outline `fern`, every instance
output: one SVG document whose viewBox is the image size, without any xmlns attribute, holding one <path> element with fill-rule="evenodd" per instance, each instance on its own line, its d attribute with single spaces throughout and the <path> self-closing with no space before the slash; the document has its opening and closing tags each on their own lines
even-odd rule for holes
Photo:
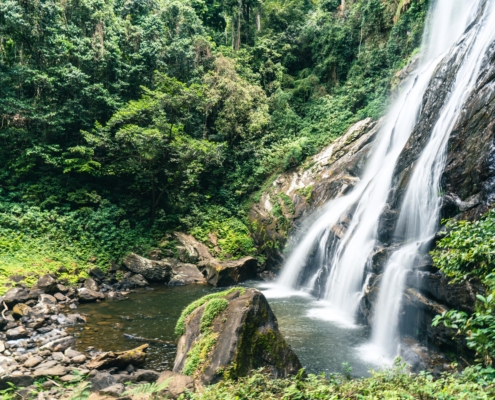
<svg viewBox="0 0 495 400">
<path fill-rule="evenodd" d="M 124 395 L 135 395 L 154 394 L 160 392 L 166 388 L 170 382 L 171 378 L 169 378 L 159 385 L 155 382 L 151 383 L 146 383 L 135 386 L 129 389 L 122 394 Z"/>
</svg>

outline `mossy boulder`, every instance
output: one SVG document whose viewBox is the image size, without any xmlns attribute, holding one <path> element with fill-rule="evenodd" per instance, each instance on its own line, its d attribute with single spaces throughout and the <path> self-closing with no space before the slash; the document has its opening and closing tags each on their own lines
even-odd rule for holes
<svg viewBox="0 0 495 400">
<path fill-rule="evenodd" d="M 176 331 L 181 335 L 178 343 L 177 354 L 173 371 L 191 376 L 203 384 L 214 383 L 225 377 L 234 378 L 248 375 L 251 371 L 261 368 L 274 377 L 283 377 L 297 373 L 302 367 L 298 358 L 282 336 L 278 328 L 277 320 L 266 299 L 262 293 L 255 289 L 234 288 L 227 291 L 206 296 L 187 307 L 178 323 Z"/>
</svg>

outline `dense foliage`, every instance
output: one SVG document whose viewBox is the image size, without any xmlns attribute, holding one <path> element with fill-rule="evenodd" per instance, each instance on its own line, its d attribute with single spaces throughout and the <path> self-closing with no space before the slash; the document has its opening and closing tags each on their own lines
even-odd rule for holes
<svg viewBox="0 0 495 400">
<path fill-rule="evenodd" d="M 160 244 L 165 232 L 179 229 L 191 231 L 207 243 L 213 236 L 218 243 L 208 243 L 219 257 L 238 257 L 255 251 L 244 216 L 250 198 L 271 175 L 293 167 L 343 133 L 350 124 L 366 116 L 379 117 L 385 109 L 396 71 L 406 64 L 420 44 L 422 28 L 429 1 L 365 0 L 322 0 L 209 1 L 186 0 L 7 0 L 0 2 L 0 168 L 1 236 L 0 264 L 5 271 L 18 271 L 22 265 L 47 267 L 47 258 L 67 266 L 87 264 L 91 260 L 103 268 L 132 248 L 141 250 Z M 50 232 L 37 221 L 50 217 L 58 221 Z M 101 228 L 91 222 L 96 217 Z"/>
<path fill-rule="evenodd" d="M 451 400 L 458 399 L 492 399 L 495 395 L 495 387 L 479 376 L 478 371 L 474 368 L 470 368 L 462 374 L 445 374 L 439 379 L 434 380 L 429 374 L 412 375 L 408 373 L 404 365 L 397 364 L 396 368 L 387 371 L 373 372 L 371 378 L 351 379 L 343 375 L 333 375 L 328 377 L 312 375 L 305 377 L 301 374 L 295 377 L 273 380 L 261 373 L 234 381 L 224 381 L 216 385 L 205 388 L 203 393 L 193 395 L 189 398 L 205 400 L 213 399 L 217 400 L 252 399 L 298 399 L 302 400 L 325 399 L 422 399 L 426 400 L 433 399 Z"/>
<path fill-rule="evenodd" d="M 494 239 L 495 229 L 495 211 L 491 210 L 480 219 L 472 222 L 466 221 L 452 221 L 447 223 L 447 234 L 437 243 L 437 247 L 432 253 L 433 261 L 437 267 L 454 281 L 460 281 L 472 278 L 480 280 L 486 288 L 487 294 L 477 294 L 478 300 L 475 313 L 470 315 L 464 311 L 450 310 L 435 318 L 434 325 L 442 324 L 456 331 L 456 335 L 465 338 L 468 347 L 476 351 L 477 361 L 487 366 L 491 366 L 495 357 L 495 243 Z"/>
</svg>

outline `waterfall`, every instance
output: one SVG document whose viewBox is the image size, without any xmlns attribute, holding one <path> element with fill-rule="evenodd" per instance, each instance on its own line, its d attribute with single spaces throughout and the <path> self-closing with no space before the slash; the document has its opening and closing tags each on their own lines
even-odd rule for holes
<svg viewBox="0 0 495 400">
<path fill-rule="evenodd" d="M 407 242 L 390 257 L 383 276 L 375 312 L 372 335 L 372 342 L 384 356 L 393 357 L 398 354 L 399 337 L 398 332 L 398 318 L 406 273 L 413 268 L 418 254 L 424 254 L 428 249 L 428 245 L 437 230 L 441 203 L 440 181 L 445 165 L 449 137 L 468 97 L 474 89 L 484 57 L 489 47 L 495 41 L 495 1 L 486 1 L 478 22 L 468 30 L 457 45 L 457 53 L 453 54 L 458 66 L 454 83 L 433 128 L 428 142 L 416 163 L 407 187 L 397 223 L 395 237 L 404 238 Z"/>
<path fill-rule="evenodd" d="M 375 309 L 372 337 L 373 344 L 386 356 L 396 356 L 398 343 L 397 328 L 406 271 L 412 268 L 418 255 L 425 250 L 438 225 L 439 195 L 439 182 L 445 163 L 446 144 L 451 130 L 466 98 L 475 83 L 483 56 L 491 42 L 495 25 L 494 0 L 437 0 L 432 2 L 426 23 L 419 65 L 403 85 L 397 98 L 391 107 L 378 133 L 368 158 L 366 168 L 358 183 L 346 195 L 330 200 L 306 227 L 304 235 L 291 253 L 278 280 L 279 285 L 289 288 L 301 286 L 317 289 L 333 309 L 350 320 L 354 320 L 365 287 L 366 267 L 377 242 L 380 216 L 387 203 L 397 162 L 421 115 L 424 96 L 437 69 L 451 49 L 455 49 L 460 63 L 456 78 L 427 144 L 415 166 L 406 193 L 396 228 L 396 234 L 405 244 L 389 258 L 381 282 L 380 291 Z M 310 260 L 317 263 L 312 276 L 301 282 L 304 270 Z M 336 235 L 337 227 L 345 225 L 344 235 Z"/>
</svg>

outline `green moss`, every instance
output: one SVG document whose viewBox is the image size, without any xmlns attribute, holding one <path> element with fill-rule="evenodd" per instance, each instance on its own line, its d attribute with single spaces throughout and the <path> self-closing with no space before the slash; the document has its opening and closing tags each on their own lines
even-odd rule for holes
<svg viewBox="0 0 495 400">
<path fill-rule="evenodd" d="M 287 210 L 292 214 L 294 214 L 295 211 L 294 206 L 290 197 L 284 193 L 280 193 L 279 196 L 279 197 L 283 202 L 286 207 Z"/>
<path fill-rule="evenodd" d="M 241 287 L 235 287 L 221 292 L 210 294 L 199 299 L 188 305 L 183 311 L 177 322 L 175 329 L 176 335 L 180 336 L 185 333 L 185 321 L 187 317 L 199 307 L 211 300 L 221 298 L 226 296 L 238 290 L 240 295 L 244 294 L 246 289 Z"/>
<path fill-rule="evenodd" d="M 222 298 L 211 299 L 206 305 L 202 316 L 200 326 L 200 331 L 203 333 L 209 331 L 212 324 L 215 318 L 219 315 L 227 308 L 229 303 L 226 299 Z"/>
<path fill-rule="evenodd" d="M 201 337 L 193 346 L 190 350 L 187 355 L 187 361 L 183 369 L 183 373 L 186 375 L 191 376 L 198 370 L 204 368 L 206 365 L 206 359 L 210 351 L 213 347 L 215 345 L 218 334 L 212 333 L 208 333 Z"/>
<path fill-rule="evenodd" d="M 302 188 L 298 189 L 296 192 L 302 196 L 303 197 L 304 197 L 307 202 L 311 199 L 313 189 L 313 185 L 309 185 L 309 186 Z"/>
</svg>

